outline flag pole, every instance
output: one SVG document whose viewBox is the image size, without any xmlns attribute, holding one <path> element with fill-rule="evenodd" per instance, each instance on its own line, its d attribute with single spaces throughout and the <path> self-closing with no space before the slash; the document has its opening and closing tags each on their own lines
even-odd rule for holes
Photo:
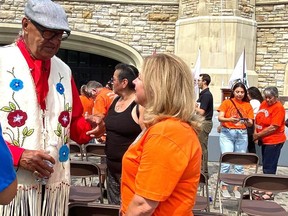
<svg viewBox="0 0 288 216">
<path fill-rule="evenodd" d="M 246 77 L 244 77 L 245 73 L 245 69 L 246 65 L 245 66 L 246 61 L 245 63 L 246 58 L 245 53 L 245 48 L 244 46 L 244 51 L 243 64 L 243 80 L 244 82 L 244 78 L 247 78 L 247 74 L 246 73 Z"/>
<path fill-rule="evenodd" d="M 246 52 L 245 47 L 244 45 L 244 49 L 243 53 L 244 51 L 243 62 L 243 82 L 244 80 L 243 84 L 244 83 L 246 88 L 248 88 L 249 84 L 248 83 L 248 79 L 247 68 L 246 63 L 247 65 L 246 60 Z"/>
</svg>

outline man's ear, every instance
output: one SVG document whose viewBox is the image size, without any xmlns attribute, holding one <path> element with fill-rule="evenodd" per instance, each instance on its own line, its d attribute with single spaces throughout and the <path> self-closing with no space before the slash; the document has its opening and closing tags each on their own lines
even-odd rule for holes
<svg viewBox="0 0 288 216">
<path fill-rule="evenodd" d="M 25 32 L 27 30 L 28 24 L 28 20 L 25 16 L 22 20 L 22 28 Z"/>
</svg>

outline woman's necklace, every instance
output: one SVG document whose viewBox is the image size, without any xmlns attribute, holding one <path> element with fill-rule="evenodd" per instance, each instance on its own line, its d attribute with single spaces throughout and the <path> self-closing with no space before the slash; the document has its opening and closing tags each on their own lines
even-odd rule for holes
<svg viewBox="0 0 288 216">
<path fill-rule="evenodd" d="M 132 97 L 128 97 L 125 101 L 122 97 L 117 101 L 115 108 L 116 111 L 119 112 L 117 111 L 121 111 L 125 108 L 126 110 L 126 107 L 129 101 L 129 105 Z"/>
<path fill-rule="evenodd" d="M 125 103 L 122 99 L 120 102 L 120 99 L 119 99 L 115 107 L 116 112 L 117 111 L 122 110 L 123 106 L 124 108 Z"/>
</svg>

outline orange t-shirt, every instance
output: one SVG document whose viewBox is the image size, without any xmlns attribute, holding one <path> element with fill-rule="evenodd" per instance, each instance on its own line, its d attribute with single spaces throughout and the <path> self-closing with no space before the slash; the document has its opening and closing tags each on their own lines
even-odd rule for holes
<svg viewBox="0 0 288 216">
<path fill-rule="evenodd" d="M 264 144 L 269 145 L 278 144 L 286 141 L 285 128 L 285 110 L 282 104 L 278 101 L 274 104 L 270 106 L 268 105 L 266 101 L 263 101 L 260 106 L 259 110 L 256 115 L 255 122 L 255 126 L 257 133 L 270 126 L 270 125 L 274 125 L 279 126 L 277 130 L 267 136 L 263 137 L 262 140 Z"/>
<path fill-rule="evenodd" d="M 233 116 L 237 118 L 240 118 L 240 116 L 237 110 L 233 104 L 230 100 L 231 99 L 225 99 L 220 106 L 217 111 L 220 112 L 224 112 L 224 116 L 225 118 L 229 118 Z M 254 119 L 254 116 L 253 109 L 250 103 L 249 102 L 241 101 L 238 100 L 234 98 L 232 98 L 232 99 L 239 111 L 241 113 L 243 118 Z M 246 127 L 243 122 L 242 124 L 240 121 L 236 123 L 230 122 L 223 122 L 220 124 L 224 127 L 234 129 L 246 129 Z"/>
<path fill-rule="evenodd" d="M 189 216 L 193 215 L 192 211 L 195 201 L 199 180 L 201 164 L 201 157 L 202 153 L 200 144 L 196 133 L 187 123 L 183 123 L 179 119 L 169 118 L 149 127 L 140 139 L 132 144 L 123 156 L 122 165 L 121 199 L 122 201 L 121 211 L 125 213 L 135 193 L 136 194 L 150 200 L 158 201 L 159 203 L 152 216 L 182 215 Z"/>
<path fill-rule="evenodd" d="M 101 114 L 105 116 L 106 116 L 107 113 L 111 104 L 114 99 L 116 94 L 111 90 L 107 88 L 102 88 L 96 98 L 95 101 L 93 109 L 93 113 L 94 115 Z"/>
<path fill-rule="evenodd" d="M 94 104 L 94 100 L 91 98 L 89 98 L 83 95 L 80 95 L 79 97 L 81 101 L 81 103 L 83 107 L 83 116 L 84 116 L 86 112 L 90 115 L 92 114 L 92 112 Z"/>
</svg>

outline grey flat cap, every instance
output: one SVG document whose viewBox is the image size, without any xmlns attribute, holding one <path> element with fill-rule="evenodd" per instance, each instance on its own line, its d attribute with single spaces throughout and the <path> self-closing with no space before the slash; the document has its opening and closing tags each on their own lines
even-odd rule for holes
<svg viewBox="0 0 288 216">
<path fill-rule="evenodd" d="M 51 29 L 59 30 L 63 30 L 69 32 L 71 31 L 68 23 L 67 16 L 63 8 L 58 4 L 50 0 L 28 0 L 26 6 L 24 10 L 25 16 L 36 22 L 44 27 Z"/>
</svg>

